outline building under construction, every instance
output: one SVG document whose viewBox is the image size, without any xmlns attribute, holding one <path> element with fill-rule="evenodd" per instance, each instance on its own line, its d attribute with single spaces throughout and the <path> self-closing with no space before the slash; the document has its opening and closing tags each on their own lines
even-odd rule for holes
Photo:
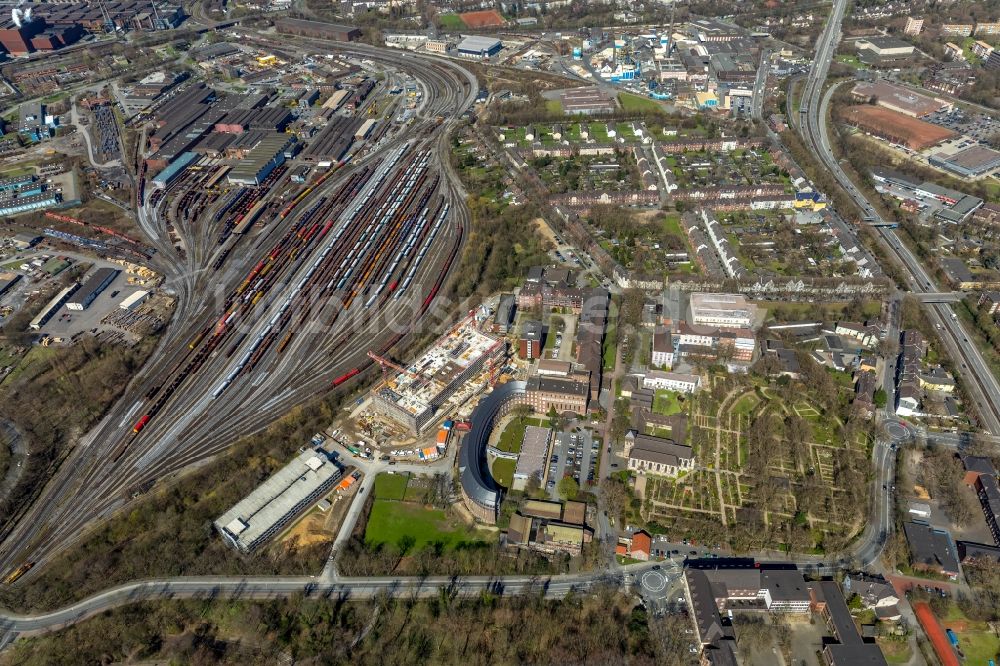
<svg viewBox="0 0 1000 666">
<path fill-rule="evenodd" d="M 404 367 L 378 357 L 373 357 L 386 372 L 384 379 L 370 391 L 375 411 L 404 426 L 414 435 L 419 435 L 431 422 L 437 412 L 459 389 L 468 384 L 478 375 L 485 372 L 488 376 L 483 381 L 484 387 L 498 372 L 502 366 L 506 351 L 506 343 L 482 331 L 477 316 L 474 311 L 440 338 L 409 366 Z"/>
</svg>

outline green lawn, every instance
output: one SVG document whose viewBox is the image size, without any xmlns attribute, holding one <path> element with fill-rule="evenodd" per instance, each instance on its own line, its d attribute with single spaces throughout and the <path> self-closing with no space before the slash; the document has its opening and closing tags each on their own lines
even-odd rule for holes
<svg viewBox="0 0 1000 666">
<path fill-rule="evenodd" d="M 670 213 L 665 216 L 663 225 L 665 232 L 683 239 L 685 238 L 685 234 L 681 228 L 681 215 L 677 213 Z"/>
<path fill-rule="evenodd" d="M 14 383 L 18 376 L 28 368 L 33 363 L 42 363 L 46 362 L 54 356 L 58 350 L 53 347 L 45 347 L 38 345 L 31 348 L 21 359 L 20 363 L 0 382 L 0 384 L 10 384 Z"/>
<path fill-rule="evenodd" d="M 856 55 L 840 55 L 834 58 L 839 62 L 846 64 L 857 69 L 867 70 L 869 67 L 860 61 Z"/>
<path fill-rule="evenodd" d="M 609 139 L 607 132 L 607 124 L 595 122 L 589 124 L 589 137 L 599 143 L 606 143 Z"/>
<path fill-rule="evenodd" d="M 877 642 L 886 659 L 889 664 L 906 664 L 911 660 L 912 654 L 907 641 L 879 640 Z"/>
<path fill-rule="evenodd" d="M 637 137 L 636 136 L 631 126 L 631 123 L 626 123 L 618 123 L 616 127 L 617 136 L 624 139 L 633 140 Z"/>
<path fill-rule="evenodd" d="M 603 364 L 605 370 L 614 370 L 616 364 L 617 338 L 617 330 L 615 324 L 608 325 L 607 333 L 604 345 L 603 356 Z"/>
<path fill-rule="evenodd" d="M 70 266 L 70 262 L 66 260 L 56 257 L 52 257 L 42 265 L 42 270 L 52 275 L 56 275 Z"/>
<path fill-rule="evenodd" d="M 492 474 L 497 484 L 510 489 L 514 472 L 516 468 L 516 460 L 497 458 L 494 462 L 492 468 Z"/>
<path fill-rule="evenodd" d="M 973 631 L 969 630 L 958 633 L 960 647 L 965 655 L 967 664 L 986 664 L 991 659 L 996 660 L 1000 650 L 1000 639 L 986 628 Z"/>
<path fill-rule="evenodd" d="M 735 403 L 731 409 L 732 413 L 748 416 L 754 408 L 758 405 L 759 400 L 756 395 L 751 393 L 742 397 L 740 400 Z"/>
<path fill-rule="evenodd" d="M 415 504 L 375 499 L 365 531 L 365 540 L 369 545 L 406 543 L 410 550 L 418 550 L 429 544 L 440 543 L 450 549 L 469 543 L 481 541 L 481 538 L 471 537 L 460 524 L 450 524 L 443 510 L 431 509 Z"/>
<path fill-rule="evenodd" d="M 620 555 L 616 555 L 616 559 L 620 565 L 625 565 L 634 564 L 642 562 L 642 560 L 640 560 Z"/>
<path fill-rule="evenodd" d="M 632 113 L 663 112 L 662 106 L 656 101 L 645 97 L 623 92 L 618 94 L 618 99 L 623 111 Z"/>
<path fill-rule="evenodd" d="M 374 490 L 376 499 L 385 500 L 402 501 L 404 497 L 408 481 L 409 474 L 397 474 L 381 473 L 376 476 Z"/>
<path fill-rule="evenodd" d="M 451 29 L 461 29 L 465 28 L 465 25 L 458 14 L 453 13 L 450 13 L 437 16 L 439 24 L 444 28 Z"/>
<path fill-rule="evenodd" d="M 679 400 L 679 393 L 667 390 L 657 390 L 653 402 L 653 412 L 659 414 L 666 416 L 680 413 L 682 410 Z"/>
<path fill-rule="evenodd" d="M 942 625 L 945 629 L 952 628 L 959 638 L 959 646 L 966 657 L 965 663 L 970 665 L 977 664 L 987 664 L 990 659 L 996 659 L 1000 651 L 1000 638 L 991 632 L 987 623 L 970 620 L 964 615 L 956 604 L 950 604 L 948 612 L 941 616 Z M 953 622 L 962 622 L 966 629 L 960 630 L 953 626 Z"/>
<path fill-rule="evenodd" d="M 545 107 L 547 112 L 552 115 L 563 115 L 564 111 L 560 101 L 558 100 L 545 100 Z"/>
<path fill-rule="evenodd" d="M 497 447 L 501 451 L 513 453 L 520 453 L 525 430 L 528 425 L 543 426 L 543 421 L 538 418 L 522 418 L 512 420 L 505 428 L 500 437 Z"/>
<path fill-rule="evenodd" d="M 34 163 L 23 164 L 0 171 L 0 177 L 8 178 L 26 175 L 35 175 L 36 171 Z"/>
</svg>

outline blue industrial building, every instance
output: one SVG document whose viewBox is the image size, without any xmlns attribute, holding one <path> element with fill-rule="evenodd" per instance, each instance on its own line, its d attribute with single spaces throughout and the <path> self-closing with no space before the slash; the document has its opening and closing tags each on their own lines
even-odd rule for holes
<svg viewBox="0 0 1000 666">
<path fill-rule="evenodd" d="M 35 179 L 33 175 L 24 175 L 0 179 L 0 191 L 16 191 L 26 185 L 33 183 Z"/>
<path fill-rule="evenodd" d="M 262 139 L 246 156 L 246 157 L 227 174 L 228 183 L 246 186 L 259 186 L 271 173 L 275 168 L 283 164 L 286 158 L 295 145 L 296 140 L 293 135 L 276 133 Z"/>
<path fill-rule="evenodd" d="M 178 157 L 152 179 L 154 186 L 161 188 L 169 187 L 182 172 L 187 167 L 199 159 L 199 154 L 192 152 L 185 152 Z"/>
<path fill-rule="evenodd" d="M 500 52 L 502 48 L 502 43 L 498 40 L 494 38 L 479 36 L 466 36 L 458 45 L 457 49 L 460 56 L 482 58 L 488 58 L 493 56 Z"/>
<path fill-rule="evenodd" d="M 0 215 L 6 216 L 55 206 L 61 201 L 61 197 L 59 193 L 54 191 L 47 191 L 38 194 L 34 194 L 27 196 L 22 196 L 4 201 L 0 201 Z"/>
</svg>

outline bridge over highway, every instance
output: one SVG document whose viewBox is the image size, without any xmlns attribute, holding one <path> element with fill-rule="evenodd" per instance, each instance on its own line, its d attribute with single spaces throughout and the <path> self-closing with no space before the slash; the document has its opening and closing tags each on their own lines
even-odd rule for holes
<svg viewBox="0 0 1000 666">
<path fill-rule="evenodd" d="M 919 302 L 928 303 L 956 303 L 961 301 L 965 295 L 963 292 L 927 292 L 925 293 L 917 293 L 913 294 Z"/>
</svg>

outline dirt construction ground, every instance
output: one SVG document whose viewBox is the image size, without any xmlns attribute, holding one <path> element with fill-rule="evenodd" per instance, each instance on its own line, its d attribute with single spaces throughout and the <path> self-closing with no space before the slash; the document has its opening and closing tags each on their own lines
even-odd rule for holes
<svg viewBox="0 0 1000 666">
<path fill-rule="evenodd" d="M 460 18 L 465 25 L 470 28 L 498 27 L 503 26 L 507 23 L 502 16 L 495 10 L 485 10 L 481 11 L 469 12 L 460 14 Z"/>
</svg>

